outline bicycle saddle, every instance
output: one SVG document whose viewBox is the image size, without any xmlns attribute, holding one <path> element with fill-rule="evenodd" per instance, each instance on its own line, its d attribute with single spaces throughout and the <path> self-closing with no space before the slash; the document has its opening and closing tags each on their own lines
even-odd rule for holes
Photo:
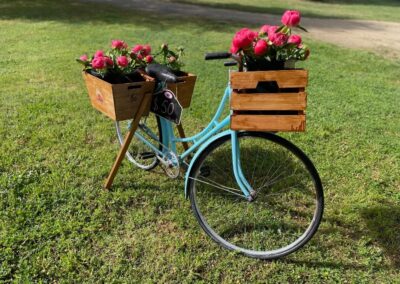
<svg viewBox="0 0 400 284">
<path fill-rule="evenodd" d="M 161 82 L 172 83 L 176 83 L 178 79 L 178 77 L 174 74 L 171 71 L 168 67 L 157 63 L 153 63 L 146 66 L 145 70 L 148 75 L 154 78 L 158 81 Z"/>
</svg>

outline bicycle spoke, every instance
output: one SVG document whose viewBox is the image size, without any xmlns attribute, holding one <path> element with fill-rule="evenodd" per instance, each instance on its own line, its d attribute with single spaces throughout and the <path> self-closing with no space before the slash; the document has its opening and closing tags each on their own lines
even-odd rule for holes
<svg viewBox="0 0 400 284">
<path fill-rule="evenodd" d="M 312 236 L 317 227 L 309 225 L 314 222 L 318 224 L 322 213 L 318 206 L 317 197 L 318 191 L 313 181 L 315 173 L 310 173 L 304 162 L 285 147 L 275 142 L 276 136 L 269 134 L 262 134 L 244 133 L 245 139 L 239 139 L 240 163 L 243 174 L 249 184 L 256 192 L 255 199 L 250 202 L 246 200 L 243 193 L 239 190 L 232 166 L 231 140 L 224 137 L 210 145 L 200 157 L 195 161 L 193 168 L 198 176 L 190 176 L 191 181 L 190 196 L 193 208 L 203 229 L 218 242 L 227 247 L 258 257 L 276 257 L 276 253 L 284 254 L 297 249 Z M 202 168 L 210 168 L 210 172 L 205 176 L 200 173 Z"/>
</svg>

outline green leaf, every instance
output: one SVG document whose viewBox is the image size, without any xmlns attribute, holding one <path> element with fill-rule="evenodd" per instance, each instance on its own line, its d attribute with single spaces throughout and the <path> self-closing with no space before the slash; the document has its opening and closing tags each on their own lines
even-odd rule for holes
<svg viewBox="0 0 400 284">
<path fill-rule="evenodd" d="M 281 25 L 276 31 L 276 32 L 280 32 L 285 28 L 287 27 L 285 25 Z"/>
<path fill-rule="evenodd" d="M 300 25 L 299 25 L 296 27 L 306 32 L 307 32 L 309 31 Z"/>
</svg>

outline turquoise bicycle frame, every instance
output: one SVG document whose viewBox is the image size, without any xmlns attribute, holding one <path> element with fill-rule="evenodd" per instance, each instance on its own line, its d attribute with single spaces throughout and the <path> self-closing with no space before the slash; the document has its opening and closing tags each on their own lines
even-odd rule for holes
<svg viewBox="0 0 400 284">
<path fill-rule="evenodd" d="M 225 90 L 223 97 L 213 118 L 206 128 L 194 136 L 183 138 L 179 138 L 174 135 L 173 126 L 171 122 L 161 117 L 160 118 L 162 137 L 162 151 L 137 131 L 135 134 L 136 137 L 152 149 L 159 157 L 163 157 L 171 151 L 178 156 L 179 161 L 182 161 L 191 154 L 195 153 L 191 160 L 185 176 L 185 197 L 188 198 L 188 183 L 190 174 L 194 163 L 205 148 L 218 139 L 224 136 L 230 135 L 232 143 L 232 159 L 233 171 L 236 181 L 242 192 L 244 198 L 251 200 L 252 198 L 251 194 L 253 190 L 252 188 L 245 178 L 240 165 L 240 154 L 238 136 L 238 132 L 229 129 L 222 131 L 230 124 L 230 118 L 228 115 L 220 121 L 225 104 L 229 101 L 232 92 L 229 86 Z M 184 152 L 178 155 L 176 148 L 176 143 L 189 142 L 193 144 Z M 147 129 L 146 133 L 156 140 L 158 140 L 158 137 L 148 129 Z"/>
</svg>

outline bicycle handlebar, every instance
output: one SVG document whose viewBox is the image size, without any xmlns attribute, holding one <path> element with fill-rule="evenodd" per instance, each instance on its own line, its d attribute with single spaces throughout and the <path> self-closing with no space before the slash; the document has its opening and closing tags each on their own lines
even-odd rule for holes
<svg viewBox="0 0 400 284">
<path fill-rule="evenodd" d="M 228 67 L 233 66 L 235 66 L 239 63 L 235 61 L 227 61 L 229 62 L 224 62 L 224 66 Z"/>
<path fill-rule="evenodd" d="M 230 58 L 232 54 L 228 52 L 214 52 L 212 53 L 206 53 L 205 56 L 205 60 L 210 60 L 225 59 Z"/>
</svg>

